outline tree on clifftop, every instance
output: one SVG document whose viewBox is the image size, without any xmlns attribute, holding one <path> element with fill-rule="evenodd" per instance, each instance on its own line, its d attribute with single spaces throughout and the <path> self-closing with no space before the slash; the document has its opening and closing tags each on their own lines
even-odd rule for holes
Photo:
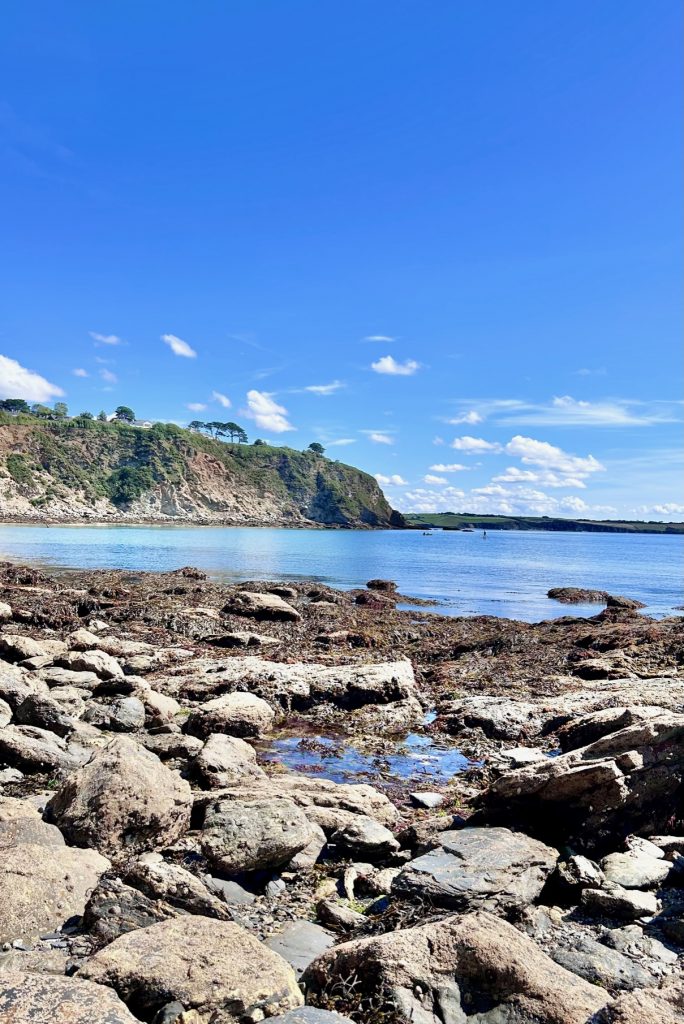
<svg viewBox="0 0 684 1024">
<path fill-rule="evenodd" d="M 317 455 L 321 456 L 325 454 L 325 449 L 319 442 L 314 442 L 309 445 L 307 450 Z"/>
<path fill-rule="evenodd" d="M 30 413 L 30 409 L 28 404 L 25 400 L 21 399 L 8 398 L 0 401 L 0 409 L 13 414 L 26 413 Z"/>
<path fill-rule="evenodd" d="M 135 419 L 135 414 L 131 408 L 124 406 L 120 406 L 116 408 L 114 415 L 116 420 L 123 422 L 132 423 Z"/>
</svg>

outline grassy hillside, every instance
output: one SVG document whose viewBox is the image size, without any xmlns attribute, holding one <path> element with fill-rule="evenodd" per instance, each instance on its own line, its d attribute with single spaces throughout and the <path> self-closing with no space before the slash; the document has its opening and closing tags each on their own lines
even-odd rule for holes
<svg viewBox="0 0 684 1024">
<path fill-rule="evenodd" d="M 373 477 L 354 468 L 312 453 L 274 446 L 225 443 L 172 424 L 157 424 L 148 430 L 123 423 L 82 420 L 37 421 L 32 417 L 0 413 L 0 516 L 5 518 L 66 520 L 80 518 L 103 519 L 182 519 L 195 522 L 230 522 L 252 524 L 302 525 L 308 521 L 324 525 L 382 527 L 403 525 L 403 519 L 391 509 Z"/>
<path fill-rule="evenodd" d="M 457 530 L 469 527 L 490 530 L 533 530 L 577 532 L 684 534 L 684 523 L 673 523 L 630 521 L 600 521 L 543 517 L 515 517 L 445 513 L 419 514 L 405 514 L 405 519 L 409 527 L 420 529 L 437 527 L 448 530 Z"/>
</svg>

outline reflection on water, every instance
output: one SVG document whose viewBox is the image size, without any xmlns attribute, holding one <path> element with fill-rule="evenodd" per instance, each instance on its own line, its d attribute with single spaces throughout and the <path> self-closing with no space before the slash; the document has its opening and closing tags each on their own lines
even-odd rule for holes
<svg viewBox="0 0 684 1024">
<path fill-rule="evenodd" d="M 489 531 L 485 541 L 480 533 L 400 531 L 362 531 L 166 527 L 44 527 L 0 526 L 0 558 L 52 566 L 83 568 L 124 568 L 134 570 L 168 570 L 191 564 L 203 569 L 216 579 L 232 582 L 250 579 L 313 580 L 342 588 L 362 587 L 371 576 L 395 579 L 402 594 L 439 602 L 435 610 L 448 615 L 497 615 L 532 621 L 568 614 L 588 616 L 600 610 L 598 605 L 563 606 L 545 596 L 553 586 L 582 586 L 624 594 L 645 602 L 648 614 L 662 616 L 684 603 L 684 536 L 624 535 Z"/>
<path fill-rule="evenodd" d="M 470 767 L 472 763 L 456 748 L 435 742 L 430 736 L 414 732 L 396 743 L 388 754 L 386 743 L 381 754 L 364 752 L 346 737 L 336 737 L 317 735 L 295 735 L 282 736 L 264 744 L 259 752 L 262 761 L 272 761 L 294 770 L 342 783 L 384 780 L 415 784 L 445 784 L 456 774 Z"/>
</svg>

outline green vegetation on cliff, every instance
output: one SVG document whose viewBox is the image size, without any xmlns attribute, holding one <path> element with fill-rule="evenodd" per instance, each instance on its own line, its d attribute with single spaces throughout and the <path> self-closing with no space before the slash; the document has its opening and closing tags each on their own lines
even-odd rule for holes
<svg viewBox="0 0 684 1024">
<path fill-rule="evenodd" d="M 0 517 L 29 518 L 29 510 L 41 510 L 42 517 L 56 520 L 113 515 L 125 519 L 180 519 L 193 522 L 264 523 L 301 525 L 310 522 L 332 526 L 355 527 L 403 526 L 403 518 L 391 509 L 374 478 L 350 466 L 329 460 L 314 450 L 301 451 L 265 444 L 226 443 L 199 432 L 160 423 L 144 429 L 120 419 L 109 422 L 83 417 L 44 421 L 27 414 L 0 413 Z"/>
<path fill-rule="evenodd" d="M 648 533 L 677 534 L 684 533 L 684 523 L 675 523 L 631 521 L 570 519 L 543 517 L 477 515 L 450 513 L 408 513 L 403 516 L 409 528 L 420 529 L 439 528 L 447 530 L 460 530 L 468 528 L 490 530 L 580 532 L 623 533 Z"/>
</svg>

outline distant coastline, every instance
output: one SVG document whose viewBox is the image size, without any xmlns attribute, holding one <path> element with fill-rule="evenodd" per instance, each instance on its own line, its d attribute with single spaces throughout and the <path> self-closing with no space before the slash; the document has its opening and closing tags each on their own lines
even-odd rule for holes
<svg viewBox="0 0 684 1024">
<path fill-rule="evenodd" d="M 404 518 L 409 529 L 417 530 L 437 528 L 452 531 L 472 529 L 489 530 L 567 532 L 680 535 L 684 533 L 684 523 L 671 522 L 612 520 L 599 520 L 569 519 L 548 517 L 471 515 L 467 513 L 405 513 Z"/>
</svg>

